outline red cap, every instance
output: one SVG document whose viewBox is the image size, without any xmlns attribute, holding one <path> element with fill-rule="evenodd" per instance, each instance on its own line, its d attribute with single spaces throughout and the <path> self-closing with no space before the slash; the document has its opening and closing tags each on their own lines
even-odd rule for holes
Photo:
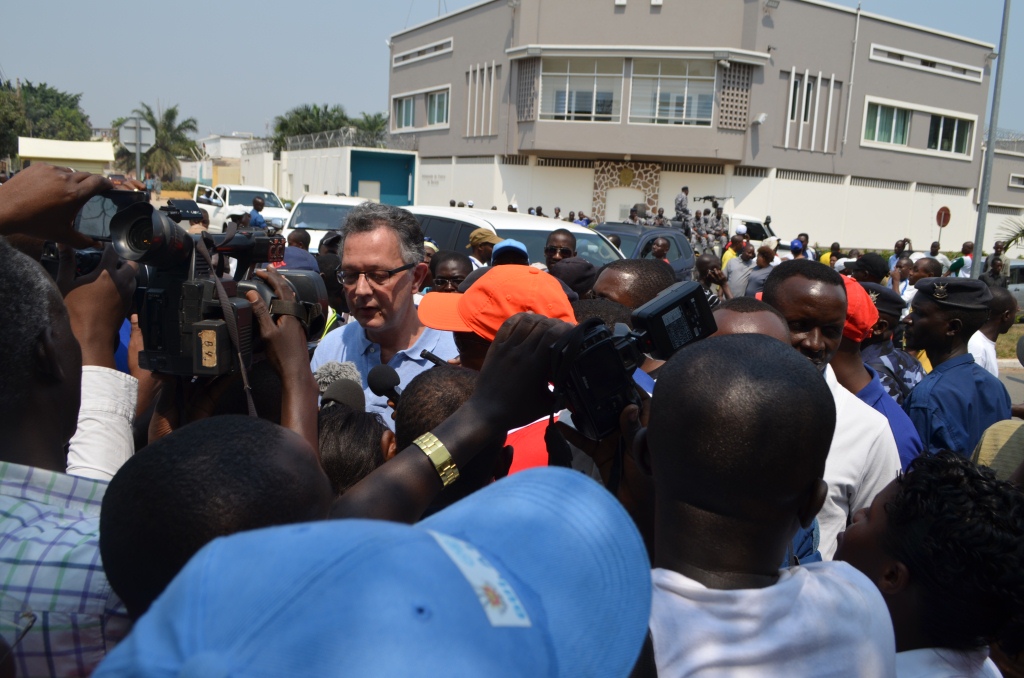
<svg viewBox="0 0 1024 678">
<path fill-rule="evenodd" d="M 513 265 L 495 266 L 476 281 L 464 294 L 448 293 L 429 293 L 424 296 L 418 308 L 419 319 L 426 327 L 448 331 L 471 332 L 492 342 L 502 324 L 513 315 L 523 312 L 535 313 L 575 324 L 576 320 L 570 303 L 558 280 L 549 274 L 531 266 Z"/>
<path fill-rule="evenodd" d="M 843 276 L 848 300 L 847 317 L 843 332 L 844 337 L 859 344 L 871 336 L 872 329 L 878 320 L 878 311 L 870 296 L 860 283 L 849 277 Z"/>
</svg>

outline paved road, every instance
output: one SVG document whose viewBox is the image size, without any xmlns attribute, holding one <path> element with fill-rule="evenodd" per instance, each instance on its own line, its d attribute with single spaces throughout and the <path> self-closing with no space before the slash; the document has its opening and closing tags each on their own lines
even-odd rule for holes
<svg viewBox="0 0 1024 678">
<path fill-rule="evenodd" d="M 1013 403 L 1020 403 L 1024 402 L 1024 369 L 1018 365 L 1016 368 L 1007 368 L 1000 366 L 1000 380 L 1007 389 Z"/>
</svg>

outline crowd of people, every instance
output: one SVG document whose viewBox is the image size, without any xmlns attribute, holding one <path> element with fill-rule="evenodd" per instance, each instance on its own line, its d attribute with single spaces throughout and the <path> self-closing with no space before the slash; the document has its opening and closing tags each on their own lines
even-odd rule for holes
<svg viewBox="0 0 1024 678">
<path fill-rule="evenodd" d="M 879 268 L 870 254 L 823 263 L 802 238 L 789 261 L 735 233 L 723 258 L 704 251 L 695 273 L 713 313 L 715 332 L 660 361 L 649 355 L 627 369 L 634 384 L 613 432 L 595 441 L 565 405 L 552 365 L 572 347 L 575 327 L 631 325 L 634 312 L 679 282 L 661 258 L 624 259 L 596 268 L 577 254 L 573 233 L 553 227 L 538 263 L 520 242 L 474 232 L 468 253 L 444 251 L 425 241 L 415 217 L 401 208 L 364 202 L 315 256 L 301 235 L 288 242 L 315 260 L 332 310 L 326 328 L 311 344 L 304 322 L 286 310 L 297 294 L 276 265 L 250 272 L 273 290 L 274 304 L 247 291 L 263 360 L 217 379 L 177 377 L 145 370 L 145 352 L 163 340 L 139 328 L 139 265 L 72 229 L 73 217 L 88 199 L 112 187 L 103 177 L 37 163 L 0 186 L 0 326 L 6 349 L 1 355 L 0 420 L 7 441 L 0 451 L 0 676 L 561 675 L 598 676 L 995 676 L 1015 670 L 1024 639 L 1024 471 L 1013 445 L 992 442 L 1016 410 L 1002 384 L 972 357 L 971 337 L 1001 332 L 1012 315 L 1000 287 L 943 273 L 939 259 L 921 257 L 903 278 L 898 259 Z M 102 248 L 97 269 L 75 277 L 75 249 Z M 53 276 L 38 261 L 48 242 L 59 243 L 59 268 Z M 582 392 L 607 398 L 594 376 Z M 904 280 L 916 290 L 908 306 Z M 200 219 L 191 237 L 205 239 Z"/>
</svg>

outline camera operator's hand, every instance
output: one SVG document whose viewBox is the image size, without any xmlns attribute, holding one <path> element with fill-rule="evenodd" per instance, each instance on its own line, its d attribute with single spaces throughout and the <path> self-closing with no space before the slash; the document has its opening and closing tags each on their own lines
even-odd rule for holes
<svg viewBox="0 0 1024 678">
<path fill-rule="evenodd" d="M 92 238 L 74 231 L 73 224 L 75 216 L 89 199 L 98 194 L 113 188 L 111 181 L 102 176 L 41 163 L 36 163 L 18 173 L 0 187 L 0 235 L 22 234 L 41 239 L 70 244 L 80 249 L 98 245 Z"/>
<path fill-rule="evenodd" d="M 120 260 L 112 246 L 107 245 L 97 268 L 91 273 L 76 280 L 65 296 L 65 301 L 74 335 L 81 344 L 83 365 L 93 365 L 117 369 L 114 356 L 118 341 L 120 328 L 126 317 L 136 285 L 137 264 Z"/>
<path fill-rule="evenodd" d="M 318 428 L 318 399 L 319 390 L 310 368 L 306 334 L 296 317 L 282 315 L 275 321 L 259 294 L 251 291 L 246 294 L 259 325 L 259 331 L 266 345 L 268 359 L 282 380 L 282 401 L 281 424 L 304 437 L 314 450 L 319 449 Z M 280 273 L 272 268 L 256 271 L 255 275 L 269 285 L 277 298 L 286 301 L 295 301 L 295 292 Z"/>
</svg>

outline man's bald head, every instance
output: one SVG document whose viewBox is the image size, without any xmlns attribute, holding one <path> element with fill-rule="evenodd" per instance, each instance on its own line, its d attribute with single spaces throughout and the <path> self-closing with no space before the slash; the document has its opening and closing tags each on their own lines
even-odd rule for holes
<svg viewBox="0 0 1024 678">
<path fill-rule="evenodd" d="M 723 336 L 739 334 L 759 334 L 772 337 L 790 346 L 791 338 L 786 319 L 778 310 L 761 301 L 751 297 L 736 297 L 721 304 L 714 312 L 717 330 L 713 336 Z"/>
</svg>

